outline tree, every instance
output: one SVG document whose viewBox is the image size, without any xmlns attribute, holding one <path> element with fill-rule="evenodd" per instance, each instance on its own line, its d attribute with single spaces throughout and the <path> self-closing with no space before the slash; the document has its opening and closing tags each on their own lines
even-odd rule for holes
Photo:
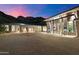
<svg viewBox="0 0 79 59">
<path fill-rule="evenodd" d="M 25 23 L 28 24 L 34 25 L 34 20 L 35 18 L 31 16 L 27 17 L 25 17 Z"/>
<path fill-rule="evenodd" d="M 11 23 L 22 23 L 32 25 L 46 25 L 46 23 L 44 20 L 46 19 L 42 17 L 35 17 L 29 16 L 27 17 L 19 16 L 16 18 L 10 15 L 8 15 L 0 11 L 0 24 Z"/>
<path fill-rule="evenodd" d="M 42 17 L 36 17 L 34 22 L 35 22 L 36 25 L 46 25 L 46 22 L 44 20 L 46 19 Z"/>
<path fill-rule="evenodd" d="M 0 11 L 0 24 L 11 23 L 15 23 L 16 22 L 16 18 L 10 15 L 8 15 Z"/>
</svg>

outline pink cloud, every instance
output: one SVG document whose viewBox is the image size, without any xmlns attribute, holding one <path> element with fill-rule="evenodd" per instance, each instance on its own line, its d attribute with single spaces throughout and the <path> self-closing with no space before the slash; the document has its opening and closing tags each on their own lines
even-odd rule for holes
<svg viewBox="0 0 79 59">
<path fill-rule="evenodd" d="M 24 7 L 18 6 L 20 7 L 14 7 L 10 9 L 9 14 L 10 15 L 17 17 L 18 16 L 28 16 L 29 15 L 28 11 L 23 8 Z"/>
</svg>

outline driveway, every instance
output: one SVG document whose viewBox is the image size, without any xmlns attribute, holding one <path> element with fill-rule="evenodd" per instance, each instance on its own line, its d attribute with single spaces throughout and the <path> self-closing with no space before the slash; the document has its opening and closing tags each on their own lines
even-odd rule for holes
<svg viewBox="0 0 79 59">
<path fill-rule="evenodd" d="M 75 54 L 79 54 L 79 38 L 71 38 L 57 37 L 52 35 L 48 35 L 39 33 L 22 33 L 18 34 L 6 34 L 0 35 L 0 54 L 4 54 L 8 55 L 6 54 L 13 55 L 19 55 L 17 54 L 26 55 L 66 55 Z"/>
</svg>

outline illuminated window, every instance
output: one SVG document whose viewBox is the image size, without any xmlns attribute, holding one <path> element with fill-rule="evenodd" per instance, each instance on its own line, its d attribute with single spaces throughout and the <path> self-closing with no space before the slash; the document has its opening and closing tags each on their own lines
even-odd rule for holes
<svg viewBox="0 0 79 59">
<path fill-rule="evenodd" d="M 74 32 L 74 22 L 75 16 L 71 16 L 69 21 L 68 24 L 68 32 Z"/>
</svg>

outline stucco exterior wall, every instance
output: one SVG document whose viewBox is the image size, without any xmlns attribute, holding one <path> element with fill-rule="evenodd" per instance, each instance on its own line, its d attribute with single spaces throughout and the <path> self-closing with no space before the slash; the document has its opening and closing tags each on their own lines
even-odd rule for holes
<svg viewBox="0 0 79 59">
<path fill-rule="evenodd" d="M 51 17 L 45 20 L 47 23 L 47 30 L 48 32 L 53 34 L 57 34 L 61 36 L 63 35 L 76 36 L 78 37 L 79 35 L 79 7 L 78 7 L 76 8 L 75 8 L 71 10 L 69 10 L 65 12 L 59 14 Z"/>
<path fill-rule="evenodd" d="M 7 33 L 8 32 L 12 32 L 21 33 L 19 32 L 25 33 L 36 32 L 40 32 L 47 31 L 47 27 L 46 26 L 42 26 L 32 25 L 15 25 L 11 24 L 13 25 L 8 24 L 10 25 L 5 25 Z"/>
</svg>

